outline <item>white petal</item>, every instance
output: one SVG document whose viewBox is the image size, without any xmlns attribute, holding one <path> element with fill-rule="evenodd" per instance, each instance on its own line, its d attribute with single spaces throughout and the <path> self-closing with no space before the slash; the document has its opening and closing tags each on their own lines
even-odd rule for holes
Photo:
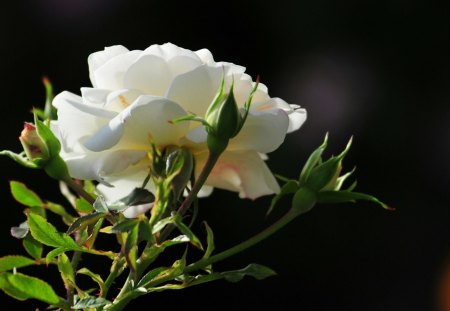
<svg viewBox="0 0 450 311">
<path fill-rule="evenodd" d="M 59 132 L 58 136 L 60 137 L 63 147 L 67 152 L 74 151 L 80 152 L 84 149 L 81 144 L 84 139 L 108 123 L 117 113 L 105 110 L 99 107 L 83 104 L 80 96 L 67 92 L 62 92 L 53 99 L 53 104 L 58 110 L 58 121 L 57 121 Z"/>
<path fill-rule="evenodd" d="M 94 72 L 108 61 L 113 58 L 119 55 L 127 53 L 129 50 L 123 46 L 119 45 L 107 47 L 102 51 L 96 52 L 89 55 L 88 60 L 89 69 L 91 81 L 94 87 L 96 87 L 96 83 L 93 74 Z"/>
<path fill-rule="evenodd" d="M 73 153 L 61 154 L 68 167 L 70 176 L 79 179 L 86 179 L 102 181 L 105 176 L 121 172 L 131 165 L 136 164 L 146 156 L 146 151 L 126 150 L 117 150 L 115 151 L 95 152 Z"/>
<path fill-rule="evenodd" d="M 93 83 L 94 87 L 100 88 L 102 89 L 117 90 L 125 88 L 124 85 L 124 78 L 125 74 L 130 67 L 142 53 L 142 51 L 136 51 L 132 51 L 122 54 L 116 56 L 110 59 L 105 63 L 94 71 L 91 72 L 91 80 L 96 83 Z"/>
<path fill-rule="evenodd" d="M 195 143 L 202 143 L 207 141 L 207 138 L 208 134 L 206 131 L 205 127 L 202 125 L 200 125 L 189 131 L 189 132 L 186 136 L 189 140 Z"/>
<path fill-rule="evenodd" d="M 203 65 L 191 71 L 176 77 L 172 83 L 167 93 L 166 97 L 180 104 L 186 111 L 194 113 L 203 117 L 208 107 L 218 91 L 222 76 L 222 69 L 218 67 L 211 67 Z"/>
<path fill-rule="evenodd" d="M 124 79 L 124 86 L 125 88 L 142 90 L 144 93 L 157 96 L 163 96 L 170 84 L 172 76 L 167 61 L 158 56 L 152 55 L 143 55 L 131 65 L 125 74 Z"/>
<path fill-rule="evenodd" d="M 104 106 L 104 108 L 110 110 L 120 112 L 131 105 L 139 96 L 143 95 L 142 91 L 131 89 L 124 89 L 116 91 L 110 92 L 106 99 Z"/>
<path fill-rule="evenodd" d="M 144 204 L 131 206 L 122 212 L 125 218 L 136 218 L 140 215 L 145 213 L 151 209 L 153 207 L 154 203 L 148 203 Z"/>
<path fill-rule="evenodd" d="M 298 130 L 303 124 L 306 120 L 307 114 L 306 110 L 297 105 L 288 104 L 283 100 L 279 98 L 273 98 L 268 102 L 272 107 L 276 107 L 283 110 L 288 114 L 289 118 L 289 124 L 288 133 Z"/>
<path fill-rule="evenodd" d="M 107 176 L 103 179 L 109 184 L 113 187 L 102 184 L 97 184 L 97 192 L 105 198 L 107 203 L 112 203 L 117 201 L 127 196 L 137 187 L 141 187 L 144 181 L 147 176 L 149 171 L 148 166 L 148 162 L 144 160 L 137 164 L 129 167 L 125 170 L 113 176 Z M 154 186 L 150 181 L 145 188 L 154 193 Z"/>
<path fill-rule="evenodd" d="M 262 110 L 257 110 L 261 105 L 256 104 L 252 106 L 247 119 L 240 133 L 235 138 L 230 141 L 229 150 L 254 150 L 262 153 L 266 153 L 274 151 L 283 143 L 289 124 L 289 119 L 286 112 L 277 108 L 273 108 Z"/>
<path fill-rule="evenodd" d="M 148 54 L 158 56 L 166 60 L 170 60 L 174 57 L 182 55 L 187 56 L 200 61 L 199 57 L 193 51 L 179 47 L 171 43 L 166 43 L 162 45 L 158 45 L 156 44 L 151 46 L 145 50 L 144 49 L 144 54 Z"/>
<path fill-rule="evenodd" d="M 211 53 L 208 49 L 202 49 L 195 52 L 199 58 L 200 58 L 202 62 L 206 64 L 210 63 L 214 63 L 213 55 Z"/>
<path fill-rule="evenodd" d="M 225 151 L 220 157 L 217 163 L 205 184 L 211 186 L 232 191 L 239 192 L 240 198 L 246 198 L 255 199 L 261 196 L 279 192 L 279 187 L 274 177 L 258 153 L 254 151 Z M 207 152 L 196 155 L 196 174 L 198 175 L 203 167 L 207 157 Z"/>
<path fill-rule="evenodd" d="M 108 149 L 114 146 L 120 141 L 120 146 L 136 150 L 149 150 L 150 142 L 150 138 L 156 145 L 163 145 L 178 144 L 179 139 L 183 137 L 187 131 L 188 126 L 187 122 L 181 122 L 174 125 L 168 121 L 181 117 L 187 113 L 177 104 L 164 98 L 142 95 L 133 104 L 124 110 L 85 142 L 85 146 L 89 149 L 95 151 L 99 151 Z"/>
</svg>

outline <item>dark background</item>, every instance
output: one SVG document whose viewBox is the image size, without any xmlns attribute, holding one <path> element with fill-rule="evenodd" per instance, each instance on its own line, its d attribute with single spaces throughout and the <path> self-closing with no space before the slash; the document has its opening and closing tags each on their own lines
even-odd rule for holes
<svg viewBox="0 0 450 311">
<path fill-rule="evenodd" d="M 222 270 L 240 268 L 251 262 L 269 265 L 280 275 L 263 281 L 248 279 L 238 284 L 218 282 L 186 290 L 149 295 L 133 303 L 128 309 L 215 307 L 235 308 L 294 307 L 299 310 L 435 310 L 440 284 L 450 253 L 450 200 L 447 177 L 450 172 L 450 53 L 450 12 L 446 7 L 429 1 L 278 1 L 264 3 L 260 1 L 230 1 L 220 2 L 93 0 L 65 1 L 58 0 L 6 1 L 0 10 L 1 68 L 1 149 L 20 150 L 19 137 L 23 120 L 31 121 L 30 108 L 44 103 L 44 91 L 40 81 L 45 74 L 53 81 L 56 91 L 68 90 L 78 93 L 81 86 L 89 86 L 86 56 L 106 46 L 120 44 L 132 49 L 144 49 L 151 44 L 169 42 L 194 50 L 208 47 L 217 61 L 223 60 L 246 66 L 252 76 L 259 74 L 272 95 L 303 106 L 308 110 L 308 119 L 302 130 L 288 136 L 285 144 L 270 156 L 269 164 L 273 171 L 291 177 L 296 176 L 309 153 L 321 142 L 325 132 L 330 131 L 330 154 L 338 152 L 354 134 L 354 146 L 346 162 L 347 170 L 357 165 L 358 189 L 375 194 L 395 208 L 396 212 L 388 212 L 370 204 L 363 203 L 334 206 L 319 206 L 265 242 L 216 266 Z M 282 206 L 267 220 L 264 215 L 269 199 L 265 198 L 253 202 L 238 200 L 236 194 L 217 191 L 217 195 L 202 202 L 201 218 L 206 219 L 215 230 L 218 250 L 222 250 L 251 235 L 276 219 L 285 210 Z M 5 158 L 0 158 L 1 240 L 0 255 L 23 253 L 18 242 L 9 235 L 10 227 L 23 221 L 22 208 L 11 199 L 8 189 L 8 179 L 22 180 L 47 199 L 62 200 L 55 183 L 40 172 L 31 172 Z M 19 309 L 25 306 L 0 293 L 0 305 Z M 44 276 L 58 287 L 57 275 L 51 267 Z M 43 267 L 24 270 L 33 275 L 42 275 Z M 33 311 L 34 301 L 25 305 Z"/>
</svg>

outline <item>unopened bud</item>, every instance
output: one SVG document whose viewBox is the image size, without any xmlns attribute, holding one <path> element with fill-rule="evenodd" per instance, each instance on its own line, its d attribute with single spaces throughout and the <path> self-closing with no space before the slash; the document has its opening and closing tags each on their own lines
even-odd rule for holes
<svg viewBox="0 0 450 311">
<path fill-rule="evenodd" d="M 34 124 L 29 123 L 25 123 L 19 139 L 29 160 L 39 166 L 43 165 L 43 164 L 50 159 L 50 154 L 48 149 L 43 139 L 40 137 Z"/>
</svg>

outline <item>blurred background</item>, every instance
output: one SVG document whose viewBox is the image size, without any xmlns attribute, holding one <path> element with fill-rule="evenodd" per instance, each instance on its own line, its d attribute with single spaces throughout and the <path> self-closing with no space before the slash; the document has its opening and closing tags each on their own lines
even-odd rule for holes
<svg viewBox="0 0 450 311">
<path fill-rule="evenodd" d="M 101 0 L 37 0 L 4 2 L 0 15 L 2 120 L 0 149 L 22 150 L 18 140 L 24 121 L 31 121 L 30 108 L 43 105 L 45 97 L 41 79 L 44 75 L 50 78 L 57 92 L 68 90 L 78 93 L 81 86 L 89 86 L 87 56 L 110 45 L 121 44 L 131 49 L 144 49 L 152 44 L 170 42 L 192 50 L 208 48 L 217 61 L 228 61 L 245 66 L 253 77 L 259 74 L 273 96 L 304 107 L 308 112 L 308 120 L 300 131 L 288 136 L 284 145 L 270 156 L 269 165 L 274 172 L 295 178 L 310 152 L 320 144 L 326 132 L 330 132 L 329 155 L 339 152 L 352 134 L 355 144 L 345 164 L 348 170 L 357 165 L 358 190 L 375 194 L 397 210 L 392 213 L 367 203 L 318 206 L 263 243 L 216 266 L 218 270 L 241 268 L 251 262 L 267 265 L 278 272 L 278 276 L 262 281 L 247 279 L 237 284 L 219 282 L 184 290 L 149 295 L 131 304 L 129 309 L 214 307 L 229 308 L 295 308 L 302 311 L 317 310 L 437 310 L 448 295 L 450 282 L 445 278 L 450 260 L 450 200 L 448 176 L 450 172 L 450 12 L 447 7 L 428 1 L 292 1 L 280 0 L 272 2 L 254 1 L 196 2 Z M 217 190 L 217 196 L 202 202 L 201 219 L 206 219 L 215 230 L 217 249 L 222 250 L 252 235 L 272 222 L 286 210 L 281 206 L 269 218 L 264 217 L 270 198 L 262 198 L 255 202 L 239 200 L 236 194 Z M 24 220 L 23 209 L 10 198 L 8 180 L 20 180 L 39 192 L 43 198 L 64 202 L 55 183 L 40 172 L 29 171 L 5 158 L 0 158 L 1 240 L 0 255 L 23 254 L 20 243 L 9 234 L 10 229 Z M 35 310 L 36 302 L 19 303 L 0 292 L 0 305 L 23 310 Z M 44 276 L 62 289 L 55 269 L 31 268 L 26 273 Z"/>
</svg>

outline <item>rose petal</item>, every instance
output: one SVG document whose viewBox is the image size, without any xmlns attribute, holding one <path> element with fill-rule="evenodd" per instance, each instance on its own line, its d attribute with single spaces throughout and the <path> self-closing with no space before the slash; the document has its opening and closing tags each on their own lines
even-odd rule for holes
<svg viewBox="0 0 450 311">
<path fill-rule="evenodd" d="M 137 150 L 149 150 L 150 140 L 159 145 L 163 145 L 178 144 L 179 139 L 183 137 L 187 131 L 188 125 L 187 121 L 173 124 L 168 121 L 181 117 L 187 113 L 177 104 L 164 98 L 149 96 L 145 95 L 139 97 L 133 104 L 124 110 L 87 140 L 84 145 L 90 150 L 95 151 L 100 151 L 108 149 L 112 147 L 121 141 L 120 147 L 125 147 Z"/>
<path fill-rule="evenodd" d="M 127 196 L 137 187 L 141 187 L 149 172 L 148 161 L 142 160 L 141 162 L 135 165 L 131 166 L 119 173 L 109 177 L 104 178 L 105 181 L 112 186 L 101 184 L 97 185 L 97 192 L 102 195 L 105 199 L 107 203 L 112 203 L 117 201 Z M 145 188 L 153 193 L 156 190 L 150 179 Z"/>
<path fill-rule="evenodd" d="M 125 74 L 130 67 L 143 52 L 135 50 L 122 54 L 116 56 L 110 59 L 101 66 L 95 70 L 91 71 L 91 81 L 93 81 L 94 87 L 103 89 L 116 90 L 125 88 L 124 85 L 124 78 Z"/>
<path fill-rule="evenodd" d="M 222 76 L 222 69 L 203 65 L 191 71 L 176 77 L 167 91 L 166 97 L 180 104 L 186 111 L 194 113 L 203 117 L 208 107 L 215 96 L 218 90 Z"/>
<path fill-rule="evenodd" d="M 146 156 L 146 151 L 126 150 L 116 150 L 116 151 L 73 153 L 64 154 L 64 159 L 67 165 L 71 177 L 84 180 L 87 179 L 100 181 L 104 181 L 104 176 L 106 176 L 120 172 L 124 170 L 131 165 L 136 164 Z"/>
<path fill-rule="evenodd" d="M 214 187 L 239 192 L 240 198 L 246 198 L 255 199 L 261 196 L 279 192 L 279 187 L 274 177 L 258 153 L 254 151 L 225 151 L 220 157 L 218 162 L 209 176 L 205 184 Z M 198 175 L 206 162 L 207 152 L 195 155 L 196 163 L 196 175 Z"/>
<path fill-rule="evenodd" d="M 145 203 L 147 204 L 136 205 L 128 207 L 127 209 L 122 212 L 125 218 L 136 218 L 140 215 L 145 213 L 151 209 L 153 207 L 154 203 Z"/>
<path fill-rule="evenodd" d="M 107 47 L 102 51 L 100 51 L 90 54 L 88 58 L 88 63 L 91 81 L 94 87 L 98 87 L 94 77 L 93 73 L 108 61 L 113 58 L 119 55 L 129 52 L 128 49 L 121 45 L 117 45 L 115 46 Z"/>
<path fill-rule="evenodd" d="M 53 99 L 53 104 L 58 110 L 58 120 L 56 124 L 58 124 L 58 137 L 60 137 L 67 152 L 74 151 L 80 152 L 84 149 L 81 144 L 82 141 L 103 126 L 109 122 L 109 120 L 115 117 L 117 113 L 105 110 L 99 107 L 83 104 L 81 97 L 78 96 L 69 92 L 62 92 Z"/>
<path fill-rule="evenodd" d="M 303 124 L 306 120 L 307 114 L 306 110 L 297 105 L 290 105 L 283 100 L 279 98 L 272 98 L 266 103 L 271 105 L 272 107 L 276 107 L 283 110 L 288 114 L 289 120 L 289 126 L 287 132 L 290 133 L 299 129 Z M 259 108 L 264 110 L 264 105 Z"/>
<path fill-rule="evenodd" d="M 177 56 L 186 56 L 196 60 L 201 61 L 197 54 L 190 50 L 179 47 L 171 43 L 166 43 L 162 45 L 159 45 L 155 44 L 144 50 L 143 54 L 146 54 L 158 56 L 165 60 L 169 60 Z"/>
</svg>

